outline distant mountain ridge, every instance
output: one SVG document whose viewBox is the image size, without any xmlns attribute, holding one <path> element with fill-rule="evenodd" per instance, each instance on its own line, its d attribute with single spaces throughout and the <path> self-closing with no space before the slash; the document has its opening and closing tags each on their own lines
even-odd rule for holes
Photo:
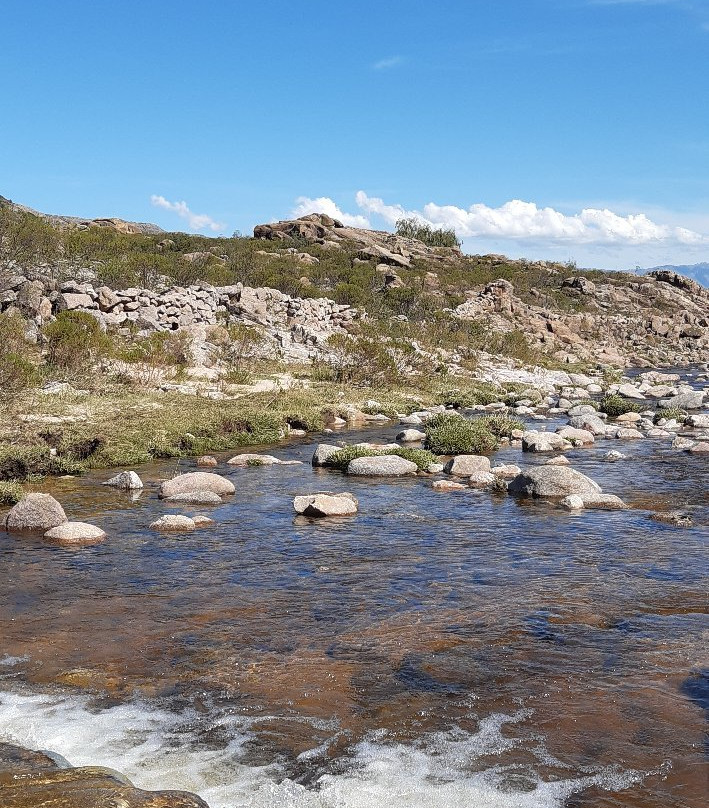
<svg viewBox="0 0 709 808">
<path fill-rule="evenodd" d="M 691 265 L 666 265 L 653 267 L 639 270 L 640 273 L 644 275 L 659 270 L 668 270 L 693 279 L 700 283 L 703 286 L 709 288 L 709 262 L 703 262 Z"/>
</svg>

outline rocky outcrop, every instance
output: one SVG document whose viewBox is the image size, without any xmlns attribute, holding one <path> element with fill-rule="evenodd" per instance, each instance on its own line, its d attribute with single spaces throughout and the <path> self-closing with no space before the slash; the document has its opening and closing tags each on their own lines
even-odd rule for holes
<svg viewBox="0 0 709 808">
<path fill-rule="evenodd" d="M 2 794 L 1 803 L 4 808 L 106 808 L 110 807 L 121 808 L 210 808 L 204 801 L 195 795 L 180 791 L 144 791 L 133 786 L 128 778 L 112 769 L 92 766 L 82 767 L 61 766 L 57 761 L 60 757 L 28 750 L 6 743 L 0 743 L 0 790 Z"/>
</svg>

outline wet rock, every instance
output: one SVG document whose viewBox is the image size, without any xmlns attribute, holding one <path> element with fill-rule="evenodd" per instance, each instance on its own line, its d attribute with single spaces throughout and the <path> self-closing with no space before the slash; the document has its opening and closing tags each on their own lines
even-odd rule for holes
<svg viewBox="0 0 709 808">
<path fill-rule="evenodd" d="M 678 527 L 688 528 L 693 526 L 693 522 L 690 516 L 679 511 L 673 511 L 669 512 L 658 512 L 651 514 L 650 518 L 654 521 L 672 525 Z"/>
<path fill-rule="evenodd" d="M 192 518 L 182 515 L 165 515 L 150 524 L 151 530 L 164 531 L 190 531 L 196 529 L 196 523 Z"/>
<path fill-rule="evenodd" d="M 685 423 L 689 426 L 693 428 L 698 428 L 709 429 L 709 414 L 690 414 L 686 419 Z"/>
<path fill-rule="evenodd" d="M 193 491 L 173 495 L 165 498 L 165 503 L 176 503 L 202 505 L 215 505 L 222 504 L 223 501 L 220 496 L 210 491 Z"/>
<path fill-rule="evenodd" d="M 264 454 L 244 453 L 231 458 L 227 463 L 230 465 L 239 467 L 254 466 L 277 465 L 281 463 L 279 459 L 273 456 Z"/>
<path fill-rule="evenodd" d="M 197 528 L 206 527 L 216 524 L 214 520 L 206 516 L 202 515 L 196 515 L 191 517 L 194 523 Z"/>
<path fill-rule="evenodd" d="M 560 437 L 577 445 L 592 445 L 595 441 L 595 437 L 590 431 L 568 426 L 557 428 L 556 432 Z"/>
<path fill-rule="evenodd" d="M 546 498 L 562 498 L 570 494 L 586 495 L 600 493 L 601 489 L 597 483 L 577 470 L 562 466 L 549 466 L 545 465 L 525 470 L 510 482 L 508 490 L 510 494 L 523 497 Z"/>
<path fill-rule="evenodd" d="M 196 465 L 199 467 L 209 467 L 213 468 L 218 466 L 218 462 L 216 458 L 212 456 L 206 455 L 197 458 Z"/>
<path fill-rule="evenodd" d="M 591 432 L 595 436 L 600 436 L 605 435 L 607 427 L 603 419 L 600 418 L 598 414 L 591 414 L 589 413 L 571 418 L 569 424 L 572 427 L 584 430 Z"/>
<path fill-rule="evenodd" d="M 641 414 L 636 412 L 628 412 L 617 416 L 615 420 L 618 423 L 634 423 L 642 420 Z"/>
<path fill-rule="evenodd" d="M 692 454 L 704 454 L 709 453 L 709 442 L 703 441 L 695 444 L 686 451 Z"/>
<path fill-rule="evenodd" d="M 137 490 L 141 489 L 145 486 L 137 473 L 133 471 L 123 471 L 103 483 L 103 485 L 115 487 L 121 490 Z"/>
<path fill-rule="evenodd" d="M 34 752 L 4 743 L 0 745 L 0 784 L 2 808 L 208 808 L 207 804 L 195 795 L 179 791 L 158 791 L 150 792 L 135 788 L 125 776 L 111 769 L 93 766 L 60 768 L 51 756 L 38 752 Z"/>
<path fill-rule="evenodd" d="M 555 451 L 562 451 L 571 448 L 572 444 L 556 433 L 552 433 L 532 431 L 528 431 L 523 434 L 522 439 L 522 449 L 526 452 L 539 453 Z"/>
<path fill-rule="evenodd" d="M 436 474 L 440 473 L 444 471 L 444 464 L 436 462 L 429 464 L 426 468 L 426 472 L 430 474 Z"/>
<path fill-rule="evenodd" d="M 437 480 L 432 485 L 433 490 L 447 492 L 467 490 L 468 486 L 462 483 L 449 480 Z"/>
<path fill-rule="evenodd" d="M 196 491 L 209 491 L 219 495 L 232 494 L 236 491 L 232 482 L 218 474 L 206 472 L 190 472 L 175 477 L 162 483 L 159 490 L 159 497 L 164 498 L 178 494 L 189 493 Z"/>
<path fill-rule="evenodd" d="M 545 465 L 556 466 L 567 466 L 571 464 L 568 458 L 562 455 L 561 455 L 550 458 L 545 461 Z"/>
<path fill-rule="evenodd" d="M 314 517 L 347 516 L 356 514 L 358 509 L 358 501 L 352 494 L 346 493 L 324 493 L 296 496 L 293 501 L 293 507 L 296 512 L 305 516 Z"/>
<path fill-rule="evenodd" d="M 407 429 L 397 433 L 396 440 L 404 442 L 419 442 L 425 439 L 426 435 L 424 432 L 414 429 Z"/>
<path fill-rule="evenodd" d="M 694 445 L 696 441 L 680 436 L 674 438 L 672 444 L 672 448 L 682 450 L 686 450 L 691 449 Z"/>
<path fill-rule="evenodd" d="M 44 532 L 67 522 L 67 517 L 60 503 L 50 495 L 45 493 L 29 493 L 9 511 L 5 519 L 5 527 L 9 532 L 22 531 L 40 531 Z"/>
<path fill-rule="evenodd" d="M 458 455 L 445 464 L 444 471 L 449 474 L 462 477 L 469 477 L 473 475 L 478 475 L 482 473 L 490 474 L 491 464 L 489 458 L 481 455 Z"/>
<path fill-rule="evenodd" d="M 349 463 L 347 469 L 348 474 L 363 476 L 401 476 L 405 475 L 416 474 L 418 470 L 416 464 L 395 455 L 382 455 L 384 456 L 364 457 L 356 458 Z"/>
<path fill-rule="evenodd" d="M 475 488 L 486 488 L 492 485 L 496 482 L 496 477 L 490 472 L 482 471 L 478 471 L 468 476 L 468 486 Z"/>
<path fill-rule="evenodd" d="M 613 462 L 620 460 L 627 459 L 627 456 L 620 452 L 616 450 L 610 450 L 603 458 L 608 461 Z"/>
<path fill-rule="evenodd" d="M 319 444 L 316 448 L 311 462 L 314 467 L 320 467 L 325 465 L 329 457 L 339 451 L 341 447 L 327 444 Z"/>
<path fill-rule="evenodd" d="M 571 509 L 583 508 L 588 509 L 617 510 L 627 509 L 629 507 L 619 497 L 610 494 L 596 493 L 592 494 L 586 493 L 584 494 L 576 494 L 565 497 L 560 504 L 564 507 Z"/>
<path fill-rule="evenodd" d="M 93 525 L 82 522 L 66 522 L 45 532 L 44 537 L 59 544 L 73 546 L 89 545 L 102 542 L 106 537 L 106 533 L 101 529 Z"/>
<path fill-rule="evenodd" d="M 628 440 L 641 439 L 644 437 L 643 433 L 635 429 L 631 428 L 621 428 L 616 430 L 615 435 L 616 438 L 622 440 Z"/>
</svg>

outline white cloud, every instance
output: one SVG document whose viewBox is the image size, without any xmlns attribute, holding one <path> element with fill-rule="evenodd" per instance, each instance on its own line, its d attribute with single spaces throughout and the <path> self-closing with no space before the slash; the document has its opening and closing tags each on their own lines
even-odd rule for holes
<svg viewBox="0 0 709 808">
<path fill-rule="evenodd" d="M 401 56 L 394 56 L 382 59 L 372 64 L 372 68 L 375 70 L 384 70 L 393 68 L 398 66 L 402 64 L 404 60 Z"/>
<path fill-rule="evenodd" d="M 292 212 L 292 217 L 297 218 L 312 213 L 323 213 L 339 220 L 347 226 L 365 228 L 370 228 L 370 222 L 365 216 L 359 215 L 354 215 L 343 212 L 331 198 L 326 197 L 312 198 L 301 196 L 296 199 L 296 205 Z"/>
<path fill-rule="evenodd" d="M 191 229 L 197 231 L 207 229 L 216 232 L 224 229 L 224 225 L 217 222 L 209 216 L 205 214 L 196 214 L 192 212 L 185 201 L 171 202 L 161 195 L 152 195 L 150 199 L 152 205 L 175 213 L 182 219 L 186 221 Z"/>
<path fill-rule="evenodd" d="M 513 200 L 494 208 L 478 202 L 466 209 L 450 205 L 426 204 L 421 211 L 407 210 L 400 205 L 388 205 L 381 198 L 369 197 L 363 190 L 356 194 L 356 203 L 364 211 L 381 217 L 392 227 L 401 217 L 414 217 L 435 227 L 453 228 L 459 237 L 496 238 L 507 240 L 559 244 L 635 245 L 671 242 L 684 245 L 709 245 L 709 237 L 687 228 L 656 223 L 643 213 L 622 216 L 607 209 L 586 208 L 576 214 L 568 215 L 549 207 L 541 208 L 532 202 Z"/>
</svg>

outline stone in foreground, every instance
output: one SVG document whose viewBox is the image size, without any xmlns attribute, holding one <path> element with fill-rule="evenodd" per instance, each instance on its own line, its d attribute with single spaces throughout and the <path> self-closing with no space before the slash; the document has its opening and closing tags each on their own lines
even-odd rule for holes
<svg viewBox="0 0 709 808">
<path fill-rule="evenodd" d="M 218 495 L 232 494 L 236 491 L 232 482 L 218 474 L 206 472 L 192 472 L 183 474 L 163 482 L 160 487 L 159 496 L 165 498 L 179 494 L 189 493 L 197 491 L 209 491 Z"/>
<path fill-rule="evenodd" d="M 491 468 L 491 464 L 488 457 L 479 455 L 462 454 L 453 458 L 445 465 L 444 470 L 447 473 L 455 476 L 466 477 L 476 476 L 482 473 L 489 473 Z"/>
<path fill-rule="evenodd" d="M 145 791 L 134 787 L 128 778 L 111 769 L 95 766 L 60 768 L 52 757 L 40 752 L 33 752 L 5 743 L 0 743 L 0 786 L 3 808 L 110 808 L 197 808 L 208 808 L 207 804 L 195 795 L 179 791 Z"/>
<path fill-rule="evenodd" d="M 7 515 L 5 521 L 5 527 L 9 532 L 22 531 L 40 531 L 44 532 L 67 522 L 67 517 L 60 503 L 50 495 L 45 493 L 30 493 L 14 506 Z"/>
<path fill-rule="evenodd" d="M 318 493 L 308 495 L 296 496 L 293 501 L 293 506 L 296 512 L 305 516 L 314 517 L 345 516 L 357 514 L 358 502 L 352 494 L 346 493 Z"/>
<path fill-rule="evenodd" d="M 362 457 L 353 459 L 348 465 L 346 473 L 361 476 L 401 476 L 405 475 L 416 474 L 418 469 L 415 463 L 395 455 L 382 455 L 384 456 Z"/>
<path fill-rule="evenodd" d="M 182 515 L 164 515 L 149 525 L 152 530 L 165 531 L 190 531 L 196 529 L 196 523 L 192 518 Z"/>
<path fill-rule="evenodd" d="M 133 471 L 123 471 L 103 483 L 103 485 L 115 487 L 121 490 L 129 491 L 142 489 L 144 485 L 141 479 L 137 473 Z"/>
<path fill-rule="evenodd" d="M 574 494 L 566 496 L 561 500 L 560 505 L 571 510 L 584 508 L 589 509 L 614 510 L 623 510 L 628 509 L 628 505 L 615 495 L 599 493 L 597 494 Z"/>
<path fill-rule="evenodd" d="M 577 470 L 562 466 L 551 466 L 545 465 L 526 470 L 513 479 L 510 483 L 508 489 L 510 494 L 523 497 L 546 498 L 562 498 L 570 494 L 587 495 L 601 493 L 601 488 L 597 483 Z"/>
<path fill-rule="evenodd" d="M 45 538 L 63 545 L 74 546 L 89 545 L 99 543 L 106 538 L 106 533 L 101 529 L 93 525 L 82 522 L 66 522 L 47 531 L 44 535 Z"/>
</svg>

